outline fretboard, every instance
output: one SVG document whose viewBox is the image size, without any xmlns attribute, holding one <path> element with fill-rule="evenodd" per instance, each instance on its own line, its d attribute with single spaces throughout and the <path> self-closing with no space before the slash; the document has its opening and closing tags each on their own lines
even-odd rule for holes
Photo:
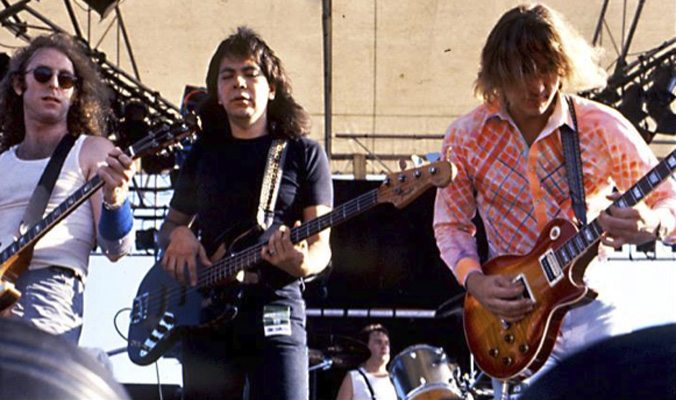
<svg viewBox="0 0 676 400">
<path fill-rule="evenodd" d="M 51 228 L 69 215 L 81 204 L 85 201 L 97 190 L 103 186 L 103 182 L 97 175 L 86 183 L 79 189 L 62 202 L 45 217 L 36 224 L 31 227 L 9 246 L 0 253 L 0 264 L 4 263 L 11 257 L 23 249 L 32 244 L 44 236 Z"/>
<path fill-rule="evenodd" d="M 61 203 L 38 223 L 31 227 L 0 253 L 0 264 L 4 264 L 7 260 L 41 238 L 58 223 L 68 216 L 97 190 L 103 186 L 103 181 L 96 175 Z M 151 152 L 160 150 L 176 142 L 190 133 L 195 124 L 191 119 L 189 124 L 182 122 L 173 126 L 162 126 L 125 149 L 125 154 L 133 159 L 137 159 Z"/>
<path fill-rule="evenodd" d="M 337 207 L 329 213 L 323 215 L 313 219 L 301 225 L 291 229 L 290 236 L 291 242 L 295 244 L 326 229 L 337 225 L 372 208 L 378 204 L 378 189 L 374 189 Z M 212 287 L 222 283 L 242 270 L 253 266 L 262 261 L 261 253 L 262 247 L 268 243 L 260 243 L 241 252 L 222 259 L 210 267 L 202 270 L 204 276 L 197 280 L 207 287 Z"/>
<path fill-rule="evenodd" d="M 674 150 L 629 189 L 618 198 L 612 205 L 621 208 L 625 208 L 632 207 L 641 201 L 658 186 L 672 175 L 676 170 L 676 150 Z M 589 224 L 581 228 L 579 232 L 566 241 L 562 246 L 554 251 L 561 265 L 567 266 L 579 256 L 585 252 L 598 241 L 604 232 L 596 219 Z"/>
</svg>

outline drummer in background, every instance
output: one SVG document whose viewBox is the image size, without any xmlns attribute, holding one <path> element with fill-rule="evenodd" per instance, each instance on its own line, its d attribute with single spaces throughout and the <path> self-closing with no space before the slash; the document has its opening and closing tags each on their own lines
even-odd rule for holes
<svg viewBox="0 0 676 400">
<path fill-rule="evenodd" d="M 387 365 L 390 359 L 390 343 L 388 330 L 382 324 L 371 324 L 363 328 L 359 334 L 359 339 L 368 345 L 370 357 L 355 370 L 348 371 L 340 387 L 336 400 L 397 400 L 396 392 L 387 370 Z"/>
</svg>

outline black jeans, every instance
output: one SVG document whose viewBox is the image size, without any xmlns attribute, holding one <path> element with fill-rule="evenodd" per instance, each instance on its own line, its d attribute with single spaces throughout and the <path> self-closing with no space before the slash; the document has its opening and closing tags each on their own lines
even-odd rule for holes
<svg viewBox="0 0 676 400">
<path fill-rule="evenodd" d="M 291 307 L 291 335 L 279 335 L 265 336 L 263 322 L 263 303 L 243 305 L 236 318 L 227 325 L 186 336 L 182 343 L 182 353 L 184 400 L 233 399 L 256 400 L 270 399 L 287 400 L 301 400 L 309 398 L 308 355 L 305 322 L 305 305 L 303 299 L 283 299 L 266 302 L 265 305 Z"/>
</svg>

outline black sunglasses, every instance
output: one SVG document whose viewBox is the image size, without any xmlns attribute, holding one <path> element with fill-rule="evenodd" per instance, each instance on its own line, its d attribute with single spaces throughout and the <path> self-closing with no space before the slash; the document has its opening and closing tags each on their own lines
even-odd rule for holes
<svg viewBox="0 0 676 400">
<path fill-rule="evenodd" d="M 27 74 L 32 72 L 35 79 L 37 81 L 44 84 L 50 81 L 53 75 L 58 72 L 44 66 L 40 66 L 26 71 Z M 68 72 L 63 71 L 59 71 L 57 75 L 57 79 L 59 86 L 64 89 L 68 89 L 72 88 L 77 80 L 76 76 Z"/>
</svg>

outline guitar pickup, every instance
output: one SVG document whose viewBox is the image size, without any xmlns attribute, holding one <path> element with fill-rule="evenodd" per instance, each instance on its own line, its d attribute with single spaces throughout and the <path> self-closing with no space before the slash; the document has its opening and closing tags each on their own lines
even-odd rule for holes
<svg viewBox="0 0 676 400">
<path fill-rule="evenodd" d="M 148 308 L 149 296 L 147 292 L 142 295 L 136 297 L 133 301 L 131 316 L 131 321 L 132 325 L 134 325 L 143 322 L 148 316 Z"/>
<path fill-rule="evenodd" d="M 540 265 L 547 280 L 550 286 L 554 286 L 557 282 L 563 278 L 563 272 L 561 267 L 555 254 L 552 249 L 548 249 L 539 259 Z"/>
<path fill-rule="evenodd" d="M 515 278 L 514 278 L 512 282 L 517 283 L 521 283 L 524 287 L 524 289 L 521 295 L 524 299 L 529 299 L 535 303 L 535 299 L 532 292 L 531 288 L 526 279 L 524 274 L 520 274 Z"/>
</svg>

